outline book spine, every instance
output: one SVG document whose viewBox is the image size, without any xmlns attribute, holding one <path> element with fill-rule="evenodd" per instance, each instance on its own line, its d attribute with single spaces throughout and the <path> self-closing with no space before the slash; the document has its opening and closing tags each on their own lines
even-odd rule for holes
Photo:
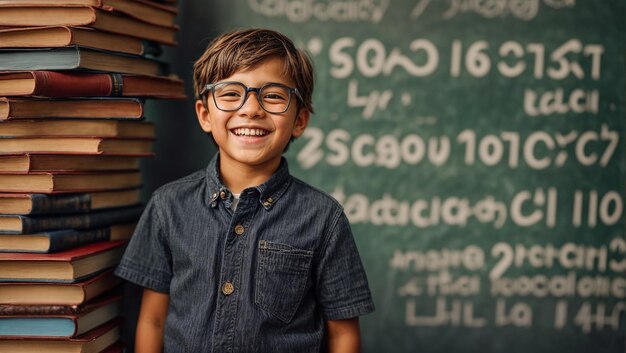
<svg viewBox="0 0 626 353">
<path fill-rule="evenodd" d="M 12 305 L 4 304 L 0 306 L 0 317 L 7 316 L 34 315 L 76 315 L 83 311 L 78 308 L 74 306 L 52 305 L 42 305 L 38 306 L 24 305 Z"/>
<path fill-rule="evenodd" d="M 82 213 L 90 211 L 91 207 L 91 198 L 89 194 L 80 194 L 56 196 L 52 196 L 41 194 L 32 195 L 32 209 L 30 214 L 34 215 L 41 214 L 55 214 L 78 213 Z"/>
<path fill-rule="evenodd" d="M 34 316 L 45 315 L 68 316 L 78 315 L 92 311 L 107 304 L 118 301 L 122 298 L 122 292 L 120 287 L 112 290 L 106 295 L 92 301 L 78 305 L 61 305 L 57 304 L 45 305 L 25 305 L 3 304 L 0 305 L 0 317 L 7 316 Z"/>
<path fill-rule="evenodd" d="M 48 71 L 33 71 L 36 82 L 36 87 L 33 96 L 49 97 L 53 98 L 91 96 L 110 96 L 112 93 L 112 81 L 110 76 L 106 74 L 86 74 L 68 73 Z"/>
<path fill-rule="evenodd" d="M 103 211 L 89 213 L 66 215 L 62 215 L 50 217 L 44 216 L 36 216 L 32 217 L 22 216 L 22 234 L 32 233 L 45 231 L 65 229 L 82 229 L 108 226 L 112 224 L 129 222 L 137 220 L 141 213 L 142 207 L 129 207 L 131 208 L 114 209 Z M 4 234 L 11 234 L 5 231 Z"/>
<path fill-rule="evenodd" d="M 155 57 L 156 57 L 160 56 L 163 52 L 163 50 L 160 44 L 153 41 L 146 40 L 142 40 L 142 51 L 141 55 L 145 56 L 149 55 Z"/>
<path fill-rule="evenodd" d="M 56 252 L 96 242 L 109 240 L 111 235 L 110 228 L 101 228 L 85 231 L 68 230 L 66 231 L 52 232 L 48 233 L 49 241 L 49 248 L 47 252 Z"/>
</svg>

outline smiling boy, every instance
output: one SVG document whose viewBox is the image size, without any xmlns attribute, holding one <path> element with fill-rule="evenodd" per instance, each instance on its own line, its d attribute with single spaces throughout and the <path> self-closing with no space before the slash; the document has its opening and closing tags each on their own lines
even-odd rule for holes
<svg viewBox="0 0 626 353">
<path fill-rule="evenodd" d="M 273 30 L 249 29 L 225 34 L 215 39 L 194 66 L 195 108 L 200 127 L 212 136 L 219 150 L 206 169 L 161 187 L 151 198 L 116 273 L 121 277 L 144 287 L 135 343 L 137 353 L 164 352 L 213 353 L 232 352 L 319 352 L 348 353 L 361 351 L 358 317 L 374 310 L 368 284 L 347 219 L 340 205 L 326 194 L 291 176 L 283 154 L 291 140 L 302 135 L 312 113 L 313 69 L 310 59 L 285 36 Z"/>
</svg>

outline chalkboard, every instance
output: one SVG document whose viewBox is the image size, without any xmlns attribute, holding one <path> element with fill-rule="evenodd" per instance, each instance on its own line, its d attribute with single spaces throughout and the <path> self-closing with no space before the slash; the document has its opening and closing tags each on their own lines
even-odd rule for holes
<svg viewBox="0 0 626 353">
<path fill-rule="evenodd" d="M 287 154 L 293 174 L 334 195 L 343 205 L 351 221 L 378 311 L 361 319 L 364 352 L 534 352 L 624 352 L 626 344 L 626 244 L 624 215 L 625 171 L 624 130 L 626 3 L 622 0 L 250 0 L 214 4 L 205 11 L 220 11 L 219 22 L 202 28 L 270 27 L 284 32 L 312 54 L 318 72 L 314 105 L 316 112 L 305 135 L 294 143 Z"/>
</svg>

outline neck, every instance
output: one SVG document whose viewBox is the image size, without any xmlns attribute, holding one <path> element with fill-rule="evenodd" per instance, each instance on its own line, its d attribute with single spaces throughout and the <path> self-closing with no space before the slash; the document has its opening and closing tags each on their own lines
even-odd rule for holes
<svg viewBox="0 0 626 353">
<path fill-rule="evenodd" d="M 269 165 L 257 166 L 252 166 L 243 164 L 231 165 L 227 168 L 224 168 L 223 162 L 220 162 L 220 174 L 224 184 L 232 193 L 239 194 L 246 188 L 258 186 L 268 180 L 278 168 L 280 164 L 280 159 L 276 162 Z"/>
</svg>

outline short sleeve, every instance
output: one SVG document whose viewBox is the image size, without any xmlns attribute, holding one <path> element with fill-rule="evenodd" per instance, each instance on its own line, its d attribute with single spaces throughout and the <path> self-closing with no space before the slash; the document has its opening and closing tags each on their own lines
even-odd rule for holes
<svg viewBox="0 0 626 353">
<path fill-rule="evenodd" d="M 169 293 L 169 285 L 172 277 L 171 254 L 167 240 L 167 235 L 164 229 L 163 220 L 159 214 L 157 194 L 156 193 L 148 203 L 138 223 L 134 233 L 115 272 L 116 275 L 140 286 L 164 293 Z"/>
<path fill-rule="evenodd" d="M 374 305 L 369 288 L 367 278 L 347 218 L 343 212 L 339 211 L 340 215 L 335 217 L 336 221 L 329 234 L 322 252 L 319 258 L 315 273 L 318 299 L 322 308 L 322 313 L 325 320 L 337 320 L 357 317 L 374 311 Z"/>
</svg>

